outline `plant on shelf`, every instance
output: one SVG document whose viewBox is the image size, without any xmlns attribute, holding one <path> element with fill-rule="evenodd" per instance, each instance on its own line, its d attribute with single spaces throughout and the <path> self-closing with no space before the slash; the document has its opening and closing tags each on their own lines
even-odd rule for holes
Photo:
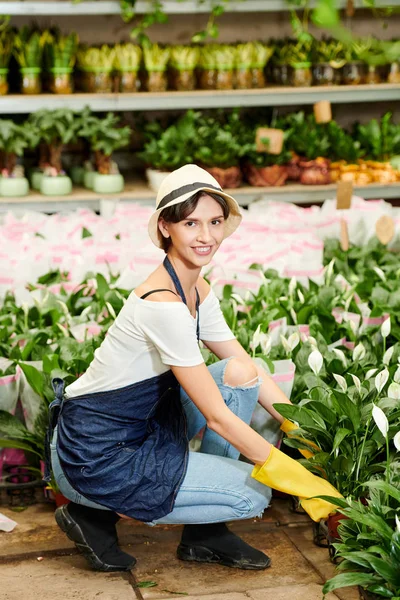
<svg viewBox="0 0 400 600">
<path fill-rule="evenodd" d="M 6 17 L 0 24 L 0 95 L 5 95 L 8 91 L 8 84 L 7 77 L 9 69 L 9 64 L 13 49 L 15 32 L 9 26 L 10 17 Z"/>
<path fill-rule="evenodd" d="M 123 93 L 126 92 L 136 92 L 138 88 L 138 79 L 137 77 L 140 66 L 142 55 L 142 51 L 139 46 L 131 43 L 127 43 L 125 44 L 119 44 L 115 46 L 115 68 L 119 75 L 119 91 Z"/>
<path fill-rule="evenodd" d="M 200 48 L 200 54 L 198 68 L 199 66 L 199 88 L 206 90 L 211 90 L 216 89 L 217 66 L 216 61 L 215 44 L 208 44 Z"/>
<path fill-rule="evenodd" d="M 70 193 L 72 189 L 72 184 L 71 180 L 65 173 L 62 166 L 62 156 L 63 146 L 77 139 L 77 133 L 80 127 L 80 114 L 68 109 L 47 110 L 43 109 L 32 114 L 28 120 L 39 132 L 39 139 L 41 155 L 39 165 L 40 171 L 35 174 L 35 180 L 32 179 L 32 186 L 39 190 L 46 195 L 65 195 Z"/>
<path fill-rule="evenodd" d="M 171 47 L 170 63 L 172 84 L 173 89 L 180 91 L 187 91 L 194 90 L 196 86 L 195 73 L 195 69 L 199 61 L 200 51 L 198 47 L 178 45 Z"/>
<path fill-rule="evenodd" d="M 319 85 L 340 84 L 340 73 L 339 69 L 343 67 L 346 62 L 344 43 L 333 39 L 323 39 L 319 40 L 315 40 L 312 49 L 313 75 L 313 80 L 314 84 Z"/>
<path fill-rule="evenodd" d="M 51 75 L 50 82 L 50 89 L 53 93 L 62 94 L 69 94 L 73 92 L 72 72 L 75 65 L 79 39 L 77 34 L 73 32 L 66 36 L 62 36 L 58 32 L 54 34 L 50 32 L 46 40 L 45 53 L 46 62 Z"/>
<path fill-rule="evenodd" d="M 291 42 L 281 49 L 281 53 L 283 53 L 284 64 L 288 65 L 293 69 L 291 79 L 291 84 L 296 87 L 305 87 L 310 86 L 312 82 L 311 61 L 312 49 L 314 41 L 312 37 L 307 35 Z"/>
<path fill-rule="evenodd" d="M 83 91 L 89 93 L 109 93 L 113 91 L 112 71 L 114 67 L 115 57 L 115 49 L 105 44 L 100 47 L 89 47 L 85 45 L 81 45 L 78 50 L 77 57 L 77 66 L 80 72 L 80 86 Z"/>
<path fill-rule="evenodd" d="M 86 139 L 94 155 L 95 171 L 91 177 L 92 181 L 86 179 L 86 184 L 96 192 L 101 193 L 113 193 L 122 192 L 124 185 L 124 180 L 118 169 L 117 165 L 112 159 L 112 153 L 130 144 L 131 130 L 129 126 L 120 127 L 120 117 L 112 113 L 108 113 L 105 118 L 100 118 L 92 114 L 86 115 L 79 130 L 78 135 Z"/>
<path fill-rule="evenodd" d="M 264 44 L 260 42 L 253 42 L 253 58 L 251 64 L 251 75 L 252 73 L 251 87 L 259 89 L 265 87 L 266 81 L 265 77 L 264 70 L 266 66 L 273 54 L 274 50 L 273 46 L 269 46 Z"/>
<path fill-rule="evenodd" d="M 12 196 L 25 196 L 28 192 L 29 188 L 28 181 L 24 176 L 24 170 L 22 166 L 17 164 L 17 157 L 22 157 L 26 148 L 36 146 L 39 138 L 37 129 L 33 126 L 26 123 L 19 125 L 10 120 L 0 119 L 0 164 L 1 168 L 0 189 L 0 195 L 9 197 Z"/>
<path fill-rule="evenodd" d="M 215 86 L 217 90 L 229 90 L 234 88 L 234 71 L 237 61 L 236 52 L 236 48 L 227 44 L 213 46 L 214 56 L 214 62 L 216 70 L 216 75 Z"/>
<path fill-rule="evenodd" d="M 170 55 L 170 47 L 162 47 L 157 44 L 145 44 L 143 48 L 143 55 L 146 74 L 146 87 L 148 92 L 161 92 L 166 90 L 168 84 L 166 71 Z"/>
<path fill-rule="evenodd" d="M 14 43 L 13 54 L 19 66 L 21 75 L 21 90 L 23 94 L 40 94 L 41 90 L 41 81 L 42 63 L 44 48 L 48 38 L 48 31 L 41 32 L 24 25 L 14 37 Z"/>
<path fill-rule="evenodd" d="M 374 181 L 382 183 L 391 183 L 398 180 L 398 171 L 394 168 L 390 162 L 392 158 L 400 155 L 400 125 L 393 123 L 392 114 L 389 112 L 382 116 L 380 120 L 373 119 L 366 124 L 357 124 L 355 128 L 355 137 L 358 141 L 362 150 L 362 156 L 366 161 L 366 165 L 370 170 Z"/>
</svg>

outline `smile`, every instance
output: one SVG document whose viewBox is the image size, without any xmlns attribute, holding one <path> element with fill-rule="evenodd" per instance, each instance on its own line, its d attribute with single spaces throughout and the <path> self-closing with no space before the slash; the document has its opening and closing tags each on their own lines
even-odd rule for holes
<svg viewBox="0 0 400 600">
<path fill-rule="evenodd" d="M 211 253 L 212 247 L 210 246 L 206 246 L 202 247 L 193 247 L 193 250 L 197 253 L 195 254 L 203 255 L 207 255 Z"/>
</svg>

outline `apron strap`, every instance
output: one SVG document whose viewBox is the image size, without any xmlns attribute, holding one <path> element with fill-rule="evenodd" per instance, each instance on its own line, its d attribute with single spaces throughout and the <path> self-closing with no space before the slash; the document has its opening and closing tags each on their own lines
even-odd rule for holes
<svg viewBox="0 0 400 600">
<path fill-rule="evenodd" d="M 49 406 L 48 413 L 48 425 L 45 438 L 45 448 L 44 446 L 45 464 L 44 475 L 43 479 L 46 483 L 51 481 L 51 454 L 50 445 L 53 438 L 54 430 L 57 424 L 64 400 L 64 392 L 65 382 L 60 378 L 52 378 L 52 387 L 56 397 Z"/>
<path fill-rule="evenodd" d="M 176 288 L 178 293 L 187 307 L 187 302 L 182 286 L 175 270 L 167 255 L 163 262 L 163 266 L 167 271 L 171 278 Z M 200 341 L 200 333 L 199 312 L 200 300 L 199 293 L 196 287 L 196 307 L 197 323 L 196 332 L 197 336 L 197 340 Z"/>
</svg>

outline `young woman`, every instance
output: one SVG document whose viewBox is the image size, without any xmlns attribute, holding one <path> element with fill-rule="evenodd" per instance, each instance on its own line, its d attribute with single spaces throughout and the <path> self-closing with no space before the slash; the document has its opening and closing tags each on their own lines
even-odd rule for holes
<svg viewBox="0 0 400 600">
<path fill-rule="evenodd" d="M 62 380 L 53 380 L 57 399 L 52 403 L 49 436 L 53 472 L 60 490 L 72 502 L 56 510 L 56 522 L 82 552 L 94 569 L 105 571 L 131 569 L 136 560 L 119 549 L 115 525 L 120 517 L 134 518 L 150 524 L 185 524 L 177 556 L 183 560 L 210 562 L 246 569 L 266 569 L 271 562 L 263 552 L 251 547 L 228 529 L 224 522 L 259 516 L 268 505 L 273 487 L 299 496 L 306 511 L 316 520 L 326 516 L 335 508 L 324 500 L 307 498 L 317 495 L 339 495 L 334 488 L 273 447 L 248 426 L 257 401 L 289 431 L 297 426 L 286 421 L 273 409 L 273 404 L 290 402 L 266 373 L 255 365 L 227 326 L 213 291 L 200 274 L 203 267 L 208 265 L 224 239 L 235 231 L 242 219 L 236 200 L 223 191 L 212 176 L 195 165 L 187 165 L 170 174 L 164 181 L 157 196 L 157 204 L 148 226 L 150 239 L 167 253 L 164 262 L 130 295 L 86 372 L 64 391 Z M 200 340 L 221 360 L 207 369 L 198 344 Z M 200 452 L 188 452 L 188 442 L 205 426 Z M 240 452 L 257 466 L 238 461 Z"/>
</svg>

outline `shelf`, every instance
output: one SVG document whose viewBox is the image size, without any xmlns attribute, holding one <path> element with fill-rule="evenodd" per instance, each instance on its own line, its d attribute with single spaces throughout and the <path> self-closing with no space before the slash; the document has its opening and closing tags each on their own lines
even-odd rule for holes
<svg viewBox="0 0 400 600">
<path fill-rule="evenodd" d="M 144 180 L 128 182 L 123 193 L 102 196 L 84 188 L 74 188 L 72 195 L 61 197 L 46 197 L 32 190 L 27 197 L 9 198 L 0 198 L 0 212 L 11 210 L 37 210 L 50 213 L 86 207 L 96 211 L 100 210 L 101 205 L 108 201 L 115 202 L 119 201 L 130 202 L 135 202 L 140 204 L 154 206 L 156 194 L 149 188 Z M 335 197 L 336 184 L 329 185 L 321 186 L 289 185 L 281 187 L 262 187 L 258 188 L 247 186 L 226 191 L 234 196 L 242 207 L 261 200 L 267 200 L 300 204 L 318 203 Z M 400 199 L 400 183 L 386 185 L 380 184 L 373 184 L 365 186 L 354 186 L 354 194 L 367 199 Z"/>
<path fill-rule="evenodd" d="M 65 0 L 52 0 L 35 2 L 28 0 L 7 0 L 0 2 L 0 14 L 16 16 L 29 16 L 52 15 L 62 16 L 73 15 L 79 16 L 84 15 L 109 15 L 121 13 L 119 0 L 88 0 L 77 3 Z M 226 12 L 281 12 L 288 11 L 288 6 L 285 0 L 231 0 L 225 7 Z M 212 2 L 208 0 L 201 2 L 193 0 L 163 0 L 163 11 L 168 14 L 194 14 L 209 13 Z M 151 2 L 144 0 L 138 0 L 135 7 L 136 14 L 146 14 L 151 8 Z M 393 0 L 389 1 L 375 0 L 376 7 L 400 6 L 400 0 Z M 364 6 L 362 0 L 355 0 L 356 7 Z M 339 3 L 341 7 L 346 6 L 346 0 L 343 0 Z"/>
<path fill-rule="evenodd" d="M 199 90 L 188 92 L 171 91 L 156 93 L 144 92 L 120 94 L 87 94 L 79 93 L 68 95 L 59 95 L 45 94 L 28 96 L 20 95 L 12 95 L 0 96 L 0 114 L 30 113 L 40 109 L 70 108 L 78 111 L 89 105 L 94 112 L 109 111 L 131 111 L 197 109 L 241 107 L 292 106 L 312 104 L 320 100 L 328 100 L 333 103 L 356 103 L 400 100 L 400 84 L 384 84 L 375 85 L 341 86 L 324 86 L 300 88 L 286 87 L 274 87 L 252 90 L 229 90 L 225 91 L 207 90 Z"/>
</svg>

